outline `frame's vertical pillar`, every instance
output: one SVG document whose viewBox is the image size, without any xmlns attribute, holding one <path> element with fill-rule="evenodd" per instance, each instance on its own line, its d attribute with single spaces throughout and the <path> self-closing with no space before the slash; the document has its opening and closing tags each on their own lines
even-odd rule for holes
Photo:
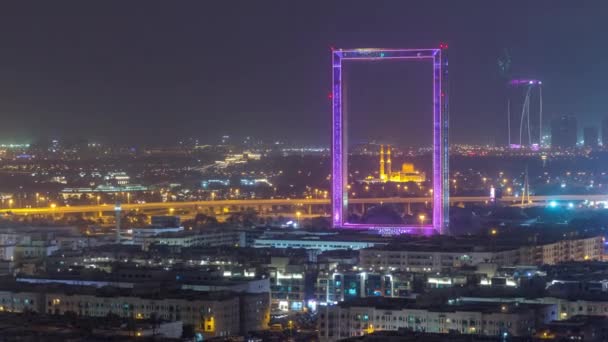
<svg viewBox="0 0 608 342">
<path fill-rule="evenodd" d="M 442 90 L 442 65 L 441 50 L 437 50 L 433 55 L 433 147 L 433 227 L 437 232 L 442 233 L 443 223 L 443 191 L 444 186 L 442 169 L 443 157 L 443 143 L 442 98 L 441 94 Z"/>
<path fill-rule="evenodd" d="M 345 166 L 343 158 L 344 149 L 343 142 L 343 138 L 344 132 L 342 131 L 344 122 L 342 114 L 342 100 L 341 79 L 342 75 L 341 64 L 341 52 L 334 50 L 332 52 L 332 142 L 332 195 L 332 219 L 333 227 L 337 228 L 341 227 L 343 221 L 344 207 L 347 201 L 342 190 L 347 188 L 343 186 L 343 170 Z"/>
<path fill-rule="evenodd" d="M 341 144 L 342 148 L 341 159 L 342 170 L 341 168 L 342 180 L 341 186 L 342 192 L 342 214 L 341 227 L 348 219 L 348 213 L 349 197 L 348 186 L 349 182 L 348 163 L 349 150 L 348 139 L 348 83 L 348 75 L 343 68 L 341 70 L 341 82 L 340 80 L 341 95 L 340 102 L 342 127 L 341 132 Z"/>
<path fill-rule="evenodd" d="M 443 217 L 442 226 L 440 232 L 442 234 L 449 234 L 449 207 L 450 203 L 449 198 L 450 185 L 449 174 L 449 134 L 448 130 L 449 126 L 449 87 L 448 68 L 447 45 L 442 45 L 441 57 L 442 69 L 441 93 L 442 105 L 442 130 L 443 128 L 442 137 L 442 149 L 443 195 L 442 203 Z"/>
</svg>

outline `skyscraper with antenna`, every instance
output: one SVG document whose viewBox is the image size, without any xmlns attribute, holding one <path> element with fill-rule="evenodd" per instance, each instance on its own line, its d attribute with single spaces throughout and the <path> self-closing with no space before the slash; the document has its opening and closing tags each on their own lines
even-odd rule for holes
<svg viewBox="0 0 608 342">
<path fill-rule="evenodd" d="M 542 87 L 542 81 L 534 79 L 521 79 L 513 76 L 511 55 L 509 49 L 504 48 L 497 60 L 498 69 L 500 76 L 504 79 L 506 84 L 507 104 L 506 114 L 507 134 L 507 143 L 509 147 L 516 148 L 524 147 L 531 148 L 538 148 L 543 147 L 543 110 Z"/>
</svg>

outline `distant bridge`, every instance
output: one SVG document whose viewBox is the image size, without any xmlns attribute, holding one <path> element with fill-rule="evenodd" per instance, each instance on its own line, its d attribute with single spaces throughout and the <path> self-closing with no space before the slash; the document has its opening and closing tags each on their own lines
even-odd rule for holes
<svg viewBox="0 0 608 342">
<path fill-rule="evenodd" d="M 173 202 L 160 202 L 121 204 L 121 211 L 165 211 L 169 213 L 179 210 L 204 212 L 209 211 L 219 213 L 226 213 L 251 209 L 258 211 L 270 210 L 280 207 L 290 207 L 296 210 L 301 207 L 310 214 L 311 207 L 327 207 L 329 212 L 330 199 L 240 199 L 238 200 L 217 200 Z M 114 212 L 115 208 L 114 204 L 101 204 L 97 205 L 58 206 L 23 208 L 8 208 L 0 209 L 0 213 L 8 213 L 18 215 L 46 215 L 80 213 L 101 213 Z M 361 205 L 372 204 L 416 204 L 425 203 L 432 204 L 432 197 L 390 197 L 386 198 L 355 198 L 349 199 L 349 204 Z M 556 196 L 530 196 L 530 202 L 535 203 L 549 202 L 554 201 L 558 202 L 603 201 L 608 201 L 608 195 L 560 195 Z M 491 199 L 487 196 L 469 196 L 465 197 L 458 196 L 449 198 L 451 204 L 466 203 L 488 203 Z M 496 200 L 500 202 L 517 204 L 521 203 L 521 197 L 505 196 Z"/>
</svg>

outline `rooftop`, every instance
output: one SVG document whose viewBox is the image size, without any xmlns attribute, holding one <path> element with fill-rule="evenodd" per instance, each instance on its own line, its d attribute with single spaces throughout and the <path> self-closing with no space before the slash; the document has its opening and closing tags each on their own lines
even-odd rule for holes
<svg viewBox="0 0 608 342">
<path fill-rule="evenodd" d="M 108 286 L 99 288 L 84 286 L 57 284 L 31 284 L 5 280 L 0 282 L 0 291 L 8 291 L 17 293 L 26 292 L 32 292 L 44 294 L 85 295 L 100 297 L 133 297 L 145 299 L 174 299 L 197 300 L 207 300 L 222 301 L 231 299 L 240 294 L 229 291 L 213 291 L 209 292 L 157 287 L 146 289 L 117 288 Z"/>
<path fill-rule="evenodd" d="M 494 303 L 463 303 L 448 305 L 424 304 L 411 299 L 403 298 L 370 297 L 358 298 L 342 302 L 337 305 L 343 308 L 358 307 L 371 307 L 382 310 L 399 310 L 410 309 L 427 310 L 437 312 L 470 312 L 497 313 L 509 313 L 524 312 L 529 310 L 538 305 L 532 304 L 516 304 Z"/>
<path fill-rule="evenodd" d="M 502 341 L 501 338 L 493 336 L 486 336 L 467 334 L 451 334 L 420 332 L 416 332 L 405 329 L 400 329 L 396 331 L 377 331 L 371 334 L 343 339 L 340 341 L 349 342 L 359 341 L 372 342 L 418 342 L 422 341 L 429 342 L 472 342 L 495 341 Z M 510 336 L 509 341 L 517 342 L 520 341 L 529 341 L 529 338 L 525 337 L 518 337 Z"/>
<path fill-rule="evenodd" d="M 390 244 L 384 246 L 367 248 L 372 250 L 376 249 L 394 251 L 424 251 L 435 252 L 439 251 L 444 252 L 494 252 L 501 251 L 516 250 L 523 246 L 546 244 L 553 243 L 562 240 L 570 240 L 597 237 L 593 235 L 579 235 L 581 236 L 552 237 L 548 237 L 531 241 L 527 239 L 501 239 L 491 240 L 486 236 L 460 236 L 456 237 L 450 236 L 440 236 L 424 237 L 404 239 L 393 239 Z"/>
</svg>

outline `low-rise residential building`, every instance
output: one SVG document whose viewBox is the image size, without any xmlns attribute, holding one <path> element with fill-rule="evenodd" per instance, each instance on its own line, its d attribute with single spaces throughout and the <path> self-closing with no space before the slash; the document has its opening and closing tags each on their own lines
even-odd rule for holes
<svg viewBox="0 0 608 342">
<path fill-rule="evenodd" d="M 232 229 L 206 229 L 194 232 L 190 231 L 169 232 L 143 238 L 142 248 L 147 251 L 151 245 L 157 245 L 181 248 L 196 247 L 240 246 L 246 246 L 246 232 Z"/>
<path fill-rule="evenodd" d="M 529 305 L 483 304 L 428 306 L 420 305 L 408 300 L 390 298 L 366 298 L 343 302 L 337 305 L 322 307 L 319 316 L 319 333 L 321 341 L 336 341 L 340 339 L 367 334 L 376 331 L 406 329 L 423 332 L 448 334 L 453 333 L 492 336 L 528 336 L 533 333 L 535 327 L 555 319 L 555 307 L 551 305 Z"/>
<path fill-rule="evenodd" d="M 339 250 L 358 250 L 375 246 L 386 245 L 390 240 L 386 238 L 377 236 L 360 234 L 356 235 L 340 234 L 332 232 L 315 233 L 302 231 L 284 232 L 269 231 L 254 239 L 253 247 L 260 248 L 286 248 L 307 249 L 310 261 L 316 261 L 317 256 L 326 251 Z"/>
<path fill-rule="evenodd" d="M 153 226 L 142 227 L 132 228 L 132 243 L 136 245 L 143 246 L 146 238 L 157 236 L 161 234 L 166 233 L 178 232 L 183 231 L 183 227 L 175 227 Z"/>
<path fill-rule="evenodd" d="M 372 272 L 332 270 L 321 272 L 317 275 L 315 291 L 315 298 L 320 303 L 332 304 L 355 298 L 373 297 L 377 296 L 384 297 L 406 297 L 411 291 L 412 274 L 398 273 L 374 273 Z"/>
<path fill-rule="evenodd" d="M 96 341 L 119 340 L 129 340 L 135 337 L 139 338 L 172 339 L 180 339 L 184 333 L 182 321 L 167 321 L 159 319 L 150 320 L 142 319 L 135 320 L 129 319 L 118 319 L 114 316 L 102 318 L 77 317 L 73 316 L 67 318 L 60 316 L 29 312 L 21 313 L 10 313 L 5 311 L 0 313 L 0 333 L 3 337 L 10 336 L 11 340 L 20 341 L 38 340 L 53 341 L 66 341 L 77 340 Z"/>
<path fill-rule="evenodd" d="M 601 260 L 603 253 L 603 236 L 593 236 L 591 237 L 572 238 L 548 242 L 540 242 L 522 246 L 511 244 L 487 244 L 480 240 L 466 239 L 451 239 L 447 238 L 429 239 L 413 242 L 395 243 L 384 246 L 377 246 L 360 250 L 360 263 L 363 268 L 369 270 L 398 270 L 410 272 L 438 272 L 468 266 L 475 266 L 486 263 L 490 263 L 500 266 L 529 265 L 553 265 L 561 262 Z"/>
<path fill-rule="evenodd" d="M 608 341 L 608 317 L 589 316 L 581 315 L 572 317 L 568 319 L 559 321 L 554 321 L 540 328 L 534 336 L 539 340 L 577 341 L 594 342 Z"/>
<path fill-rule="evenodd" d="M 604 295 L 602 296 L 591 296 L 575 298 L 564 298 L 543 296 L 534 298 L 520 297 L 461 297 L 457 299 L 458 302 L 467 303 L 506 303 L 529 304 L 546 304 L 555 306 L 555 320 L 561 320 L 578 315 L 599 316 L 608 317 L 608 296 Z"/>
<path fill-rule="evenodd" d="M 540 265 L 554 265 L 562 262 L 577 261 L 602 260 L 604 251 L 604 236 L 590 236 L 592 237 L 572 238 L 547 243 L 530 246 L 525 246 L 520 248 L 520 257 L 519 261 L 521 264 Z"/>
<path fill-rule="evenodd" d="M 290 259 L 286 257 L 272 257 L 270 263 L 267 268 L 269 273 L 270 281 L 271 309 L 275 311 L 293 311 L 298 312 L 303 310 L 306 304 L 307 284 L 306 280 L 307 276 L 307 271 L 305 265 L 290 263 Z"/>
<path fill-rule="evenodd" d="M 439 272 L 443 270 L 448 270 L 465 266 L 474 266 L 479 264 L 492 262 L 501 265 L 509 265 L 515 263 L 519 254 L 517 249 L 488 250 L 482 247 L 442 247 L 430 245 L 406 244 L 391 245 L 364 249 L 360 251 L 360 264 L 363 269 L 372 270 L 399 270 L 409 272 Z"/>
<path fill-rule="evenodd" d="M 41 259 L 45 258 L 49 256 L 56 251 L 59 250 L 59 246 L 56 241 L 36 240 L 29 240 L 16 245 L 14 249 L 14 260 L 31 259 Z"/>
<path fill-rule="evenodd" d="M 0 260 L 9 261 L 14 259 L 15 250 L 16 246 L 15 244 L 2 244 L 4 245 L 0 245 Z"/>
<path fill-rule="evenodd" d="M 103 317 L 113 314 L 123 318 L 146 319 L 157 318 L 169 321 L 182 321 L 184 325 L 192 325 L 196 331 L 201 332 L 206 338 L 244 334 L 248 331 L 265 329 L 269 320 L 269 302 L 267 293 L 239 293 L 223 291 L 213 292 L 205 292 L 181 290 L 168 290 L 144 291 L 135 289 L 103 288 L 96 288 L 80 286 L 17 284 L 12 283 L 0 285 L 0 310 L 15 312 L 33 311 L 54 315 L 74 314 L 85 317 Z"/>
</svg>

